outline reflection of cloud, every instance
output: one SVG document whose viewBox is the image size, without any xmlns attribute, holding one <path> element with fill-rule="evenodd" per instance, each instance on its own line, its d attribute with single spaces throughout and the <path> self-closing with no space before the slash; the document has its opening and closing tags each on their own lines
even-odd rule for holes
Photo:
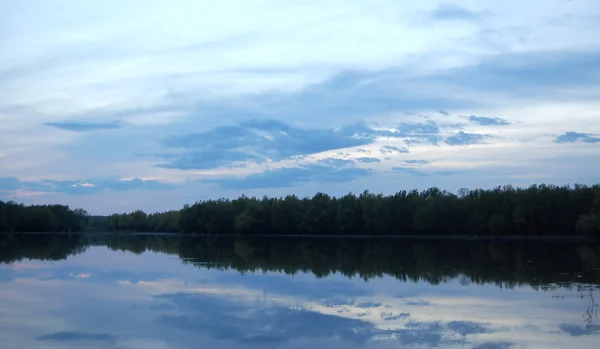
<svg viewBox="0 0 600 349">
<path fill-rule="evenodd" d="M 126 259 L 140 263 L 123 263 L 121 256 L 133 256 L 108 250 L 100 257 L 91 253 L 100 249 L 92 248 L 84 254 L 56 263 L 48 263 L 49 268 L 15 270 L 0 265 L 0 279 L 6 270 L 17 277 L 14 282 L 2 285 L 0 292 L 0 308 L 9 310 L 0 317 L 0 337 L 4 339 L 11 330 L 8 326 L 26 323 L 27 328 L 21 330 L 30 340 L 41 334 L 47 344 L 68 346 L 77 341 L 89 341 L 101 348 L 115 339 L 122 348 L 150 348 L 149 343 L 163 343 L 155 348 L 172 348 L 168 341 L 180 341 L 182 349 L 202 343 L 207 347 L 220 347 L 210 342 L 228 339 L 230 347 L 270 347 L 289 343 L 290 338 L 299 338 L 310 347 L 334 347 L 356 344 L 372 349 L 404 345 L 410 347 L 452 347 L 484 349 L 508 349 L 522 342 L 534 347 L 557 348 L 592 348 L 600 329 L 597 325 L 587 332 L 575 322 L 581 315 L 578 309 L 580 298 L 565 301 L 572 302 L 563 307 L 543 299 L 551 295 L 525 288 L 503 289 L 491 285 L 479 287 L 459 287 L 458 281 L 445 280 L 436 286 L 423 282 L 404 282 L 386 276 L 366 281 L 344 278 L 338 274 L 318 279 L 309 274 L 301 273 L 291 276 L 247 271 L 244 275 L 231 271 L 196 269 L 190 265 L 181 265 L 177 259 L 168 259 L 162 254 L 148 253 Z M 117 281 L 125 278 L 158 280 L 128 286 L 118 285 Z M 94 277 L 83 282 L 77 282 L 68 277 L 69 272 L 76 274 L 92 273 Z M 41 323 L 55 326 L 32 334 L 31 328 Z M 564 324 L 556 331 L 558 324 L 568 318 L 574 318 L 574 324 Z M 38 347 L 34 345 L 13 345 L 20 348 Z M 512 337 L 516 344 L 501 340 Z M 327 302 L 343 306 L 326 307 Z M 132 270 L 121 271 L 123 264 Z M 431 303 L 435 305 L 427 308 L 419 307 Z M 136 341 L 144 345 L 128 345 Z M 161 275 L 158 270 L 170 270 Z M 88 302 L 91 296 L 98 302 Z M 65 328 L 78 330 L 61 332 Z M 509 302 L 515 306 L 505 306 Z"/>
<path fill-rule="evenodd" d="M 70 342 L 71 341 L 97 341 L 109 343 L 114 343 L 116 336 L 110 334 L 102 333 L 95 333 L 72 331 L 67 331 L 63 332 L 57 332 L 45 335 L 38 337 L 39 340 L 50 341 Z"/>
<path fill-rule="evenodd" d="M 33 269 L 38 269 L 49 268 L 47 267 L 49 266 L 40 264 L 23 262 L 17 262 L 10 265 L 10 268 L 14 270 Z"/>
<path fill-rule="evenodd" d="M 442 325 L 438 322 L 423 322 L 410 320 L 410 321 L 405 324 L 406 328 L 412 329 L 416 329 L 426 331 L 441 331 L 442 329 Z"/>
<path fill-rule="evenodd" d="M 438 346 L 442 341 L 442 336 L 438 333 L 425 331 L 415 330 L 398 330 L 393 332 L 395 336 L 403 345 L 418 344 L 424 344 L 428 345 L 432 347 Z"/>
<path fill-rule="evenodd" d="M 89 278 L 91 277 L 91 273 L 79 273 L 77 274 L 71 273 L 68 275 L 75 278 L 84 279 Z"/>
<path fill-rule="evenodd" d="M 417 300 L 419 301 L 407 301 L 406 303 L 407 305 L 416 306 L 427 306 L 431 304 L 430 302 L 422 300 Z"/>
<path fill-rule="evenodd" d="M 172 326 L 185 330 L 191 330 L 209 333 L 215 339 L 234 340 L 245 344 L 256 343 L 263 344 L 277 342 L 283 342 L 296 338 L 320 338 L 335 337 L 354 342 L 363 343 L 372 337 L 376 331 L 369 322 L 330 315 L 299 309 L 290 309 L 279 306 L 272 306 L 265 308 L 237 303 L 218 297 L 206 295 L 178 293 L 157 296 L 157 299 L 166 300 L 175 304 L 180 310 L 186 312 L 182 315 L 162 315 L 156 319 L 161 324 Z"/>
<path fill-rule="evenodd" d="M 126 282 L 132 284 L 134 284 L 145 281 L 155 281 L 161 279 L 167 279 L 173 276 L 172 273 L 152 271 L 138 271 L 114 269 L 112 270 L 96 270 L 90 271 L 89 267 L 87 268 L 77 266 L 73 267 L 67 266 L 58 266 L 60 267 L 48 268 L 51 269 L 39 278 L 42 280 L 68 280 L 73 278 L 82 279 L 86 279 L 86 282 L 96 283 L 111 284 L 118 282 Z"/>
<path fill-rule="evenodd" d="M 590 325 L 587 329 L 581 326 L 576 325 L 572 324 L 561 324 L 559 327 L 562 331 L 567 333 L 571 336 L 585 336 L 592 335 L 600 333 L 600 325 Z"/>
<path fill-rule="evenodd" d="M 385 321 L 390 321 L 402 319 L 406 319 L 406 318 L 410 317 L 410 313 L 401 313 L 395 314 L 391 312 L 382 312 L 380 315 L 381 319 L 382 319 Z"/>
<path fill-rule="evenodd" d="M 475 334 L 489 333 L 494 332 L 487 324 L 478 323 L 469 321 L 452 321 L 447 324 L 448 328 L 464 336 Z"/>
<path fill-rule="evenodd" d="M 216 276 L 216 281 L 222 285 L 230 286 L 239 285 L 269 293 L 284 295 L 290 295 L 308 298 L 313 300 L 318 299 L 324 299 L 327 304 L 331 306 L 342 305 L 350 305 L 355 302 L 346 297 L 370 296 L 373 293 L 369 290 L 349 282 L 333 281 L 318 283 L 308 281 L 304 282 L 287 277 L 278 275 L 263 275 L 251 273 L 253 274 L 246 274 L 241 279 L 239 275 L 231 274 L 224 274 Z"/>
</svg>

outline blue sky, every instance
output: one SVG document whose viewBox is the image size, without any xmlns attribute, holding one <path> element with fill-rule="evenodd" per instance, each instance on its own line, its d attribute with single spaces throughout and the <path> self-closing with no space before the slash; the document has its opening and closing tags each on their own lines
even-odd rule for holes
<svg viewBox="0 0 600 349">
<path fill-rule="evenodd" d="M 284 3 L 272 0 L 206 2 L 202 1 L 7 1 L 0 2 L 0 199 L 34 203 L 65 203 L 99 213 L 140 209 L 153 211 L 177 208 L 200 199 L 246 195 L 311 195 L 320 190 L 336 195 L 366 190 L 389 193 L 399 190 L 435 186 L 450 190 L 501 185 L 592 183 L 600 176 L 600 40 L 600 8 L 595 0 L 467 1 L 456 2 L 379 0 L 357 4 L 339 0 Z"/>
</svg>

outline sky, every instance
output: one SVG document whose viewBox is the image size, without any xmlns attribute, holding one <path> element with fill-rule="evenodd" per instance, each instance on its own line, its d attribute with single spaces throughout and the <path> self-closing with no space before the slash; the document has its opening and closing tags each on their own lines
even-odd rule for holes
<svg viewBox="0 0 600 349">
<path fill-rule="evenodd" d="M 600 5 L 596 0 L 418 1 L 375 0 L 367 2 L 332 0 L 283 2 L 272 0 L 86 1 L 0 0 L 0 200 L 13 200 L 29 204 L 62 203 L 100 214 L 141 209 L 151 212 L 179 208 L 186 203 L 223 197 L 300 195 L 360 193 L 365 190 L 387 194 L 402 190 L 435 187 L 455 191 L 461 188 L 489 188 L 506 184 L 594 184 L 600 177 L 600 39 Z"/>
</svg>

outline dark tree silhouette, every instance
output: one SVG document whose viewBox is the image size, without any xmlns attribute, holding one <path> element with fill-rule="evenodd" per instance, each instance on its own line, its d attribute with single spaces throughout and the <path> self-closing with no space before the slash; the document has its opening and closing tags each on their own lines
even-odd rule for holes
<svg viewBox="0 0 600 349">
<path fill-rule="evenodd" d="M 10 201 L 6 202 L 0 201 L 0 232 L 73 232 L 82 230 L 88 223 L 88 214 L 85 210 L 79 209 L 70 209 L 69 206 L 61 205 L 35 205 L 27 206 Z"/>
<path fill-rule="evenodd" d="M 192 234 L 227 235 L 365 235 L 373 236 L 388 235 L 438 235 L 454 236 L 458 235 L 515 236 L 573 236 L 577 235 L 600 236 L 600 185 L 588 186 L 581 185 L 567 186 L 535 185 L 527 188 L 499 187 L 489 190 L 475 190 L 461 189 L 458 195 L 436 188 L 420 191 L 403 191 L 387 196 L 366 191 L 357 196 L 351 193 L 338 198 L 319 192 L 311 198 L 299 198 L 293 195 L 277 198 L 251 198 L 244 196 L 233 200 L 225 199 L 201 201 L 180 210 L 148 215 L 141 211 L 111 215 L 105 222 L 105 229 L 120 231 L 159 232 L 180 232 Z"/>
</svg>

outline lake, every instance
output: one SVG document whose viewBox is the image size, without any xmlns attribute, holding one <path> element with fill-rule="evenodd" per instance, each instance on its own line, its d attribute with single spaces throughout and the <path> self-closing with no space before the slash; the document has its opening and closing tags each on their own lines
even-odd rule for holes
<svg viewBox="0 0 600 349">
<path fill-rule="evenodd" d="M 597 317 L 600 298 L 600 245 L 588 242 L 548 241 L 497 241 L 365 239 L 260 238 L 100 235 L 77 236 L 37 235 L 0 237 L 0 335 L 3 349 L 42 348 L 132 348 L 148 349 L 229 348 L 469 348 L 480 349 L 531 348 L 597 348 L 600 341 L 600 321 Z"/>
</svg>

